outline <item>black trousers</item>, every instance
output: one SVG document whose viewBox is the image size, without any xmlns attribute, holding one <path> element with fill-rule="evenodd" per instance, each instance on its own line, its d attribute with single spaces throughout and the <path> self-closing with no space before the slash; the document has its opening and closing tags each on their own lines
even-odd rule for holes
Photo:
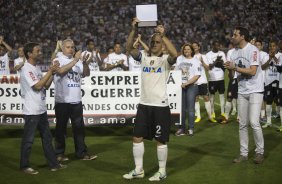
<svg viewBox="0 0 282 184">
<path fill-rule="evenodd" d="M 56 103 L 55 108 L 56 121 L 55 140 L 55 149 L 56 155 L 63 155 L 65 152 L 65 147 L 66 147 L 65 143 L 67 124 L 70 118 L 71 121 L 73 136 L 75 148 L 75 153 L 78 158 L 82 158 L 87 152 L 87 147 L 84 140 L 85 138 L 85 133 L 83 117 L 83 113 L 82 102 L 81 102 L 77 104 L 63 103 Z"/>
</svg>

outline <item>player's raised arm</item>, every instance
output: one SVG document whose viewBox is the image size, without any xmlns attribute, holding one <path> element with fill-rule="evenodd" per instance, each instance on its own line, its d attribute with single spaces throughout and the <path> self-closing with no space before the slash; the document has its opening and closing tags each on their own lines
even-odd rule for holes
<svg viewBox="0 0 282 184">
<path fill-rule="evenodd" d="M 177 51 L 173 44 L 172 43 L 165 35 L 165 30 L 163 25 L 158 25 L 155 31 L 160 34 L 161 34 L 163 42 L 165 45 L 167 49 L 169 55 L 168 60 L 168 62 L 172 65 L 176 62 L 177 56 Z"/>
<path fill-rule="evenodd" d="M 126 45 L 126 49 L 133 58 L 137 58 L 139 54 L 139 53 L 138 49 L 134 48 L 133 46 L 134 40 L 134 36 L 136 32 L 136 28 L 137 24 L 139 21 L 136 17 L 134 18 L 133 19 L 132 24 L 132 28 L 127 40 Z"/>
</svg>

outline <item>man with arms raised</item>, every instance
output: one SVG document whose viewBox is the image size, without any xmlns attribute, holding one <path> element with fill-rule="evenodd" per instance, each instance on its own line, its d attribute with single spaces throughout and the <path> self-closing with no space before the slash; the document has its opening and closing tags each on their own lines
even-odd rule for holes
<svg viewBox="0 0 282 184">
<path fill-rule="evenodd" d="M 159 165 L 159 170 L 153 176 L 148 179 L 151 181 L 159 181 L 166 178 L 166 164 L 168 152 L 167 142 L 169 141 L 171 118 L 170 110 L 168 104 L 168 97 L 166 93 L 166 83 L 170 68 L 176 62 L 177 52 L 173 45 L 165 35 L 165 29 L 161 24 L 155 29 L 156 33 L 152 35 L 149 50 L 148 52 L 144 51 L 140 52 L 136 49 L 133 48 L 134 37 L 136 30 L 136 24 L 138 20 L 135 18 L 132 23 L 132 31 L 131 31 L 127 41 L 127 49 L 134 59 L 141 62 L 141 98 L 136 117 L 136 121 L 133 132 L 133 155 L 135 164 L 135 168 L 127 174 L 123 175 L 123 178 L 127 179 L 142 178 L 144 177 L 143 163 L 144 147 L 143 139 L 147 139 L 151 140 L 154 138 L 157 143 L 157 154 Z M 168 55 L 163 54 L 162 49 L 162 45 L 165 45 L 168 51 Z"/>
</svg>

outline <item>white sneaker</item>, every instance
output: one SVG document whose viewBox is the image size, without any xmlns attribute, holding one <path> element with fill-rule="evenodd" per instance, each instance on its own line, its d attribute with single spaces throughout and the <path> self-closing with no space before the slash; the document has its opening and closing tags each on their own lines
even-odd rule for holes
<svg viewBox="0 0 282 184">
<path fill-rule="evenodd" d="M 188 136 L 193 136 L 193 131 L 194 130 L 190 129 L 188 131 Z"/>
<path fill-rule="evenodd" d="M 35 175 L 39 173 L 36 169 L 35 171 L 34 169 L 29 167 L 30 168 L 26 168 L 22 170 L 24 173 L 28 174 Z"/>
<path fill-rule="evenodd" d="M 130 171 L 128 174 L 124 174 L 123 177 L 123 178 L 129 180 L 137 178 L 143 178 L 145 176 L 144 171 L 143 169 L 140 173 L 136 173 L 136 171 L 134 170 Z"/>
<path fill-rule="evenodd" d="M 165 173 L 163 175 L 162 173 L 158 171 L 159 172 L 156 172 L 153 176 L 149 178 L 149 181 L 160 181 L 166 178 L 167 177 Z"/>
<path fill-rule="evenodd" d="M 262 129 L 263 128 L 271 127 L 273 125 L 270 123 L 264 123 L 266 124 L 262 125 Z"/>
</svg>

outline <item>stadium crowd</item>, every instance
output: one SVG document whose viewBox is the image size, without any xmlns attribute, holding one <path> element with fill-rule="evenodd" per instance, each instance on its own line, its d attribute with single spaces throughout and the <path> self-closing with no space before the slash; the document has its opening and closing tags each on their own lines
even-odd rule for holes
<svg viewBox="0 0 282 184">
<path fill-rule="evenodd" d="M 0 15 L 2 19 L 0 26 L 0 33 L 5 37 L 7 42 L 15 49 L 21 45 L 30 41 L 35 41 L 43 45 L 44 58 L 49 59 L 58 39 L 63 39 L 69 37 L 73 39 L 78 49 L 85 48 L 85 41 L 90 38 L 94 40 L 96 46 L 100 49 L 101 53 L 105 53 L 107 48 L 117 40 L 124 45 L 127 35 L 130 28 L 127 23 L 135 16 L 135 4 L 158 4 L 158 19 L 166 26 L 167 34 L 172 40 L 178 50 L 182 44 L 192 40 L 198 41 L 202 46 L 202 52 L 207 52 L 211 47 L 211 43 L 213 39 L 219 40 L 222 45 L 223 49 L 228 49 L 230 40 L 234 26 L 241 25 L 250 29 L 250 32 L 253 37 L 258 37 L 267 43 L 271 39 L 276 38 L 281 40 L 282 36 L 282 24 L 280 20 L 282 15 L 278 13 L 281 9 L 277 0 L 271 1 L 251 0 L 245 1 L 241 0 L 237 1 L 231 0 L 224 1 L 220 0 L 207 1 L 203 0 L 197 1 L 169 0 L 164 3 L 160 0 L 149 0 L 145 1 L 133 0 L 114 1 L 104 0 L 98 0 L 92 1 L 88 0 L 52 1 L 45 1 L 17 0 L 13 1 L 1 1 Z M 150 31 L 140 28 L 139 31 L 142 35 L 149 35 Z M 142 38 L 147 41 L 148 37 Z"/>
</svg>

